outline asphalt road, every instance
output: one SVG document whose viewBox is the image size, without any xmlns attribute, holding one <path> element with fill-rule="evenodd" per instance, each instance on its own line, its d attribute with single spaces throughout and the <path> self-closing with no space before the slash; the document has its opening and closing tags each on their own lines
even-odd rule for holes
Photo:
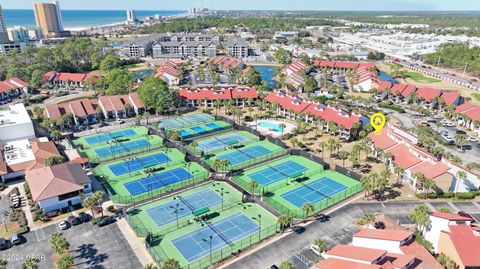
<svg viewBox="0 0 480 269">
<path fill-rule="evenodd" d="M 384 213 L 395 220 L 398 220 L 400 224 L 408 225 L 413 223 L 408 218 L 409 211 L 421 202 L 390 202 L 388 203 L 351 203 L 329 215 L 330 219 L 324 222 L 318 220 L 307 226 L 305 232 L 298 234 L 292 232 L 287 236 L 241 259 L 225 268 L 232 269 L 264 269 L 273 264 L 278 264 L 282 261 L 289 260 L 294 264 L 296 269 L 306 269 L 317 262 L 318 257 L 308 249 L 315 239 L 322 238 L 328 242 L 328 248 L 340 243 L 347 244 L 351 242 L 352 235 L 358 231 L 354 223 L 359 218 L 366 212 L 379 213 Z M 426 204 L 431 208 L 436 208 L 447 207 L 453 212 L 460 210 L 472 213 L 476 218 L 480 218 L 480 205 L 469 202 L 431 202 Z"/>
</svg>

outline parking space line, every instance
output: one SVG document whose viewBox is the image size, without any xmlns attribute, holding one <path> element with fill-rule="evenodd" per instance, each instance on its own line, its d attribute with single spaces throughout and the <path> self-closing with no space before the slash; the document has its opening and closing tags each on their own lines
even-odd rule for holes
<svg viewBox="0 0 480 269">
<path fill-rule="evenodd" d="M 453 212 L 457 212 L 460 210 L 454 205 L 455 204 L 450 201 L 447 201 L 447 204 L 455 211 Z"/>
<path fill-rule="evenodd" d="M 480 210 L 480 204 L 478 202 L 474 201 L 472 201 L 472 204 L 477 208 Z"/>
<path fill-rule="evenodd" d="M 431 203 L 427 202 L 425 204 L 431 211 L 432 209 L 432 212 L 438 211 L 437 210 Z"/>
<path fill-rule="evenodd" d="M 35 232 L 37 239 L 38 242 L 42 241 L 46 239 L 45 235 L 43 231 L 43 228 L 42 228 L 35 230 Z"/>
</svg>

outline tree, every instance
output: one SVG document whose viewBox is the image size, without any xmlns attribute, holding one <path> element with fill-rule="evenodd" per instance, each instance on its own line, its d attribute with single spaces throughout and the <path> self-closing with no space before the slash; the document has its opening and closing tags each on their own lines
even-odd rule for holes
<svg viewBox="0 0 480 269">
<path fill-rule="evenodd" d="M 161 269 L 181 269 L 179 262 L 177 260 L 170 258 L 164 261 L 161 267 Z"/>
<path fill-rule="evenodd" d="M 350 154 L 349 152 L 345 151 L 340 151 L 337 155 L 337 157 L 338 159 L 343 161 L 343 167 L 345 167 L 345 160 L 347 160 Z"/>
<path fill-rule="evenodd" d="M 399 166 L 395 166 L 394 171 L 395 175 L 396 173 L 397 179 L 397 183 L 399 182 L 401 177 L 403 174 L 405 170 L 401 167 Z"/>
<path fill-rule="evenodd" d="M 315 210 L 314 207 L 314 205 L 310 203 L 304 203 L 301 208 L 303 212 L 304 216 L 304 220 L 306 220 L 307 216 Z"/>
<path fill-rule="evenodd" d="M 290 143 L 292 144 L 293 149 L 296 149 L 294 148 L 298 145 L 298 141 L 299 142 L 297 138 L 293 137 L 290 139 Z"/>
<path fill-rule="evenodd" d="M 282 261 L 280 265 L 280 269 L 294 269 L 294 268 L 293 264 L 289 261 Z"/>
<path fill-rule="evenodd" d="M 108 95 L 116 95 L 125 94 L 129 93 L 133 85 L 133 79 L 130 74 L 126 70 L 122 69 L 115 69 L 110 71 L 107 75 L 97 80 L 96 87 L 101 94 Z"/>
<path fill-rule="evenodd" d="M 216 171 L 220 171 L 224 168 L 223 163 L 221 159 L 215 159 L 212 164 L 212 169 Z"/>
<path fill-rule="evenodd" d="M 39 263 L 39 259 L 35 257 L 28 257 L 22 265 L 22 269 L 37 269 L 39 268 L 38 263 Z M 2 268 L 1 265 L 0 268 Z"/>
<path fill-rule="evenodd" d="M 365 212 L 363 215 L 357 222 L 360 225 L 366 225 L 371 224 L 375 222 L 375 216 L 370 212 Z"/>
<path fill-rule="evenodd" d="M 455 193 L 457 196 L 457 194 L 459 190 L 458 190 L 460 186 L 460 185 L 467 177 L 467 175 L 465 171 L 461 170 L 460 170 L 456 173 L 457 181 L 455 189 Z"/>
<path fill-rule="evenodd" d="M 324 157 L 324 150 L 326 146 L 327 148 L 327 142 L 325 141 L 321 141 L 319 144 L 320 149 L 321 147 L 322 153 L 322 160 Z"/>
<path fill-rule="evenodd" d="M 411 210 L 408 217 L 412 221 L 416 224 L 416 229 L 420 231 L 421 231 L 429 225 L 430 225 L 429 212 L 429 210 L 427 206 L 423 204 L 416 206 L 415 208 Z"/>
<path fill-rule="evenodd" d="M 45 166 L 49 167 L 63 163 L 64 163 L 65 160 L 63 156 L 49 156 L 45 161 Z"/>
<path fill-rule="evenodd" d="M 458 266 L 450 257 L 443 253 L 440 253 L 437 258 L 438 262 L 446 269 L 456 269 L 460 268 Z"/>
<path fill-rule="evenodd" d="M 255 180 L 251 180 L 248 184 L 249 186 L 252 190 L 252 194 L 254 194 L 256 189 L 259 185 Z"/>
<path fill-rule="evenodd" d="M 3 259 L 0 259 L 0 269 L 6 269 L 8 264 L 8 261 Z"/>
<path fill-rule="evenodd" d="M 121 65 L 121 60 L 118 56 L 111 54 L 107 54 L 101 62 L 100 65 L 100 70 L 103 72 L 107 73 L 111 71 L 120 67 Z"/>
<path fill-rule="evenodd" d="M 161 269 L 159 268 L 154 264 L 152 263 L 150 264 L 148 264 L 143 267 L 143 269 Z"/>
<path fill-rule="evenodd" d="M 275 51 L 273 55 L 277 62 L 282 65 L 289 64 L 292 62 L 292 52 L 290 51 L 285 50 L 282 48 L 281 48 L 276 51 Z"/>
<path fill-rule="evenodd" d="M 319 238 L 315 240 L 313 244 L 317 247 L 320 252 L 322 252 L 326 251 L 327 247 L 327 243 L 324 239 L 320 238 Z"/>
<path fill-rule="evenodd" d="M 315 91 L 318 87 L 318 84 L 314 77 L 309 76 L 305 76 L 305 80 L 304 89 L 308 96 L 309 98 L 311 94 L 311 93 Z"/>
<path fill-rule="evenodd" d="M 281 130 L 281 132 L 282 140 L 284 137 L 284 129 L 286 128 L 286 124 L 282 123 L 280 123 L 279 126 Z"/>
<path fill-rule="evenodd" d="M 170 89 L 166 83 L 162 80 L 158 78 L 148 78 L 141 84 L 138 90 L 139 95 L 142 100 L 147 108 L 153 109 L 158 113 L 162 113 L 167 112 L 176 107 L 177 103 L 178 93 L 175 91 Z"/>
<path fill-rule="evenodd" d="M 95 197 L 91 196 L 84 199 L 83 199 L 82 203 L 82 207 L 86 208 L 90 208 L 93 217 L 94 215 L 93 207 L 96 205 Z"/>
<path fill-rule="evenodd" d="M 67 253 L 63 254 L 57 259 L 56 264 L 56 268 L 59 269 L 70 269 L 74 264 L 74 257 L 70 254 Z"/>
<path fill-rule="evenodd" d="M 279 216 L 278 220 L 277 220 L 281 230 L 281 233 L 282 235 L 285 229 L 286 228 L 290 226 L 290 223 L 293 217 L 291 214 L 286 214 L 288 215 L 281 214 L 283 215 Z"/>
<path fill-rule="evenodd" d="M 66 249 L 68 249 L 70 245 L 68 241 L 65 238 L 62 233 L 56 232 L 51 235 L 50 243 L 53 251 L 53 252 L 57 254 L 62 254 L 64 253 Z"/>
</svg>

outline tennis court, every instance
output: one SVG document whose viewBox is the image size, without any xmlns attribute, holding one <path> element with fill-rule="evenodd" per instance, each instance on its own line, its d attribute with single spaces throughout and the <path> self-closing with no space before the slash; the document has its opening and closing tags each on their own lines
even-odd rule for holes
<svg viewBox="0 0 480 269">
<path fill-rule="evenodd" d="M 130 141 L 118 143 L 119 144 L 114 144 L 100 148 L 94 150 L 97 156 L 101 158 L 118 154 L 122 154 L 126 152 L 146 147 L 150 146 L 150 143 L 145 139 L 140 139 L 138 140 Z"/>
<path fill-rule="evenodd" d="M 318 203 L 342 191 L 347 189 L 347 187 L 340 183 L 332 179 L 327 177 L 322 178 L 299 187 L 295 189 L 285 193 L 280 196 L 298 208 L 301 208 L 303 204 L 307 203 L 314 204 Z"/>
<path fill-rule="evenodd" d="M 192 174 L 184 168 L 180 167 L 175 169 L 170 170 L 144 178 L 123 184 L 124 186 L 132 196 L 139 195 L 148 192 L 182 181 L 186 180 L 192 177 Z"/>
<path fill-rule="evenodd" d="M 138 134 L 132 129 L 126 129 L 124 130 L 120 130 L 112 132 L 105 133 L 97 135 L 86 137 L 85 140 L 88 144 L 92 145 L 120 138 L 124 138 L 134 136 Z"/>
<path fill-rule="evenodd" d="M 109 166 L 110 171 L 116 176 L 119 176 L 133 172 L 135 172 L 146 168 L 165 163 L 172 161 L 166 154 L 162 153 L 157 153 L 157 154 L 136 158 L 135 157 L 130 160 L 112 165 Z"/>
<path fill-rule="evenodd" d="M 186 139 L 206 134 L 218 131 L 218 130 L 225 129 L 231 127 L 228 123 L 221 121 L 216 121 L 214 122 L 197 124 L 195 125 L 190 125 L 182 127 L 178 129 L 177 129 L 182 139 Z"/>
<path fill-rule="evenodd" d="M 207 114 L 199 113 L 197 114 L 193 114 L 187 115 L 180 117 L 163 121 L 159 123 L 158 128 L 161 129 L 168 131 L 169 130 L 177 129 L 185 127 L 191 125 L 199 124 L 207 122 L 210 122 L 215 120 L 213 116 Z"/>
<path fill-rule="evenodd" d="M 146 210 L 147 213 L 152 219 L 158 227 L 160 227 L 166 224 L 176 221 L 178 213 L 178 219 L 186 217 L 192 214 L 196 210 L 204 208 L 210 208 L 221 203 L 222 203 L 222 197 L 213 190 L 211 189 L 206 189 L 187 196 L 179 196 L 183 198 L 178 200 L 174 200 L 168 203 L 151 208 Z M 179 205 L 177 209 L 177 204 Z"/>
<path fill-rule="evenodd" d="M 228 160 L 230 163 L 230 165 L 235 165 L 241 163 L 242 163 L 251 159 L 254 159 L 271 153 L 272 151 L 264 147 L 259 145 L 254 145 L 256 146 L 249 147 L 242 149 L 238 149 L 235 151 L 222 155 L 218 156 L 217 159 L 224 160 Z"/>
<path fill-rule="evenodd" d="M 188 262 L 195 261 L 210 254 L 210 243 L 212 252 L 220 249 L 252 234 L 258 232 L 259 226 L 251 219 L 242 213 L 237 213 L 228 217 L 210 224 L 173 240 L 172 243 Z"/>
<path fill-rule="evenodd" d="M 204 152 L 206 153 L 215 151 L 230 146 L 237 144 L 246 142 L 250 140 L 250 139 L 242 135 L 235 133 L 229 133 L 229 134 L 217 136 L 203 140 L 198 141 L 197 144 L 200 149 Z"/>
<path fill-rule="evenodd" d="M 308 168 L 292 160 L 287 160 L 287 161 L 274 165 L 266 167 L 265 169 L 246 175 L 250 178 L 256 181 L 260 186 L 266 186 L 281 180 L 291 177 L 295 177 L 300 175 L 304 172 L 308 170 Z"/>
</svg>

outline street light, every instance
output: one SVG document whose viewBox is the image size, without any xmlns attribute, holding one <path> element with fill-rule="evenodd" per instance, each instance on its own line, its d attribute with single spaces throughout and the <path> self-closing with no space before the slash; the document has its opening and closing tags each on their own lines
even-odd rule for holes
<svg viewBox="0 0 480 269">
<path fill-rule="evenodd" d="M 178 213 L 183 210 L 184 210 L 184 208 L 180 208 L 180 204 L 178 203 L 177 202 L 175 206 L 170 206 L 170 208 L 174 210 L 174 212 L 176 215 L 176 225 L 178 229 L 179 224 L 178 221 L 179 221 L 178 217 Z"/>
<path fill-rule="evenodd" d="M 207 242 L 209 242 L 209 247 L 210 251 L 209 254 L 210 258 L 210 262 L 211 264 L 213 263 L 212 260 L 212 243 L 213 235 L 211 235 L 206 239 L 202 239 L 202 241 Z"/>
<path fill-rule="evenodd" d="M 224 198 L 223 198 L 225 193 L 229 193 L 225 191 L 224 190 L 223 186 L 222 188 L 215 190 L 215 191 L 220 193 L 222 200 L 222 212 L 224 209 Z"/>
<path fill-rule="evenodd" d="M 253 220 L 257 220 L 259 224 L 259 230 L 258 232 L 259 240 L 260 242 L 261 234 L 261 219 L 262 215 L 260 214 L 258 214 L 258 217 L 252 217 Z"/>
</svg>

